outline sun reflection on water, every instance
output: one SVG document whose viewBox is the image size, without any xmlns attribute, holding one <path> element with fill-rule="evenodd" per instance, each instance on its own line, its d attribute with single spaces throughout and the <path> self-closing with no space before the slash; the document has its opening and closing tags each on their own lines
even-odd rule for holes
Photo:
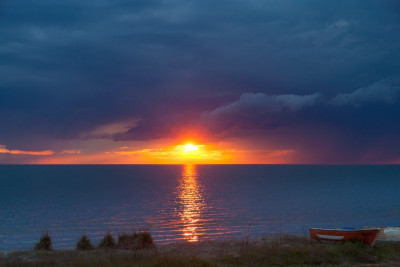
<svg viewBox="0 0 400 267">
<path fill-rule="evenodd" d="M 202 220 L 202 215 L 206 205 L 203 198 L 202 193 L 202 188 L 198 180 L 198 175 L 196 165 L 184 165 L 182 171 L 178 187 L 178 203 L 182 209 L 179 210 L 180 224 L 182 226 L 182 230 L 184 239 L 190 242 L 196 242 L 202 234 L 199 230 L 199 226 L 201 226 Z"/>
</svg>

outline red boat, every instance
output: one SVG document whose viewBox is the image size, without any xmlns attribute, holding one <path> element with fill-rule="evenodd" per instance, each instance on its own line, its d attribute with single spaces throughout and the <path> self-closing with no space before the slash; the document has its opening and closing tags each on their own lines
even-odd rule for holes
<svg viewBox="0 0 400 267">
<path fill-rule="evenodd" d="M 320 240 L 339 241 L 355 241 L 362 242 L 370 246 L 373 246 L 380 230 L 379 228 L 371 229 L 331 229 L 313 228 L 309 228 L 310 235 L 312 239 Z"/>
</svg>

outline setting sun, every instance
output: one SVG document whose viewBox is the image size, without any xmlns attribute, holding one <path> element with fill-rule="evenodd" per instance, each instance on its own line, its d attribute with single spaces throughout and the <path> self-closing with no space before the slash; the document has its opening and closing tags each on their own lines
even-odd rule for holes
<svg viewBox="0 0 400 267">
<path fill-rule="evenodd" d="M 199 150 L 199 146 L 197 145 L 190 144 L 186 144 L 184 147 L 184 151 L 186 152 L 190 152 L 197 151 Z"/>
<path fill-rule="evenodd" d="M 202 149 L 202 145 L 195 145 L 191 143 L 188 143 L 184 145 L 180 145 L 176 146 L 176 150 L 181 158 L 197 158 L 201 157 L 204 151 Z"/>
</svg>

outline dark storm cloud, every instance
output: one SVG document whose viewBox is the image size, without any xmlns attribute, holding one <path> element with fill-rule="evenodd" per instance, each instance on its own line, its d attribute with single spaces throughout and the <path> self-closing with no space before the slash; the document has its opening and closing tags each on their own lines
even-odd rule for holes
<svg viewBox="0 0 400 267">
<path fill-rule="evenodd" d="M 240 96 L 239 100 L 224 106 L 217 108 L 210 112 L 207 116 L 215 117 L 224 116 L 225 114 L 246 112 L 247 113 L 272 113 L 281 111 L 285 109 L 293 111 L 299 110 L 305 107 L 314 105 L 318 100 L 320 98 L 320 94 L 316 93 L 311 95 L 306 95 L 302 96 L 298 95 L 275 95 L 269 96 L 262 93 L 245 93 Z"/>
<path fill-rule="evenodd" d="M 202 119 L 208 129 L 212 129 L 213 133 L 225 138 L 241 137 L 245 136 L 260 145 L 264 142 L 268 143 L 269 147 L 277 145 L 277 149 L 290 148 L 302 151 L 299 162 L 342 163 L 388 162 L 399 157 L 398 146 L 400 144 L 396 136 L 400 135 L 400 104 L 398 98 L 400 94 L 399 83 L 389 79 L 376 82 L 366 87 L 360 88 L 348 93 L 340 93 L 334 96 L 316 94 L 308 95 L 282 95 L 244 94 L 237 100 L 208 112 L 204 113 Z"/>
<path fill-rule="evenodd" d="M 322 147 L 345 140 L 349 147 L 362 147 L 351 143 L 361 136 L 366 136 L 362 143 L 379 150 L 382 137 L 397 133 L 398 105 L 398 83 L 400 68 L 400 35 L 400 9 L 397 1 L 304 1 L 300 4 L 289 1 L 209 1 L 165 1 L 157 0 L 135 1 L 88 0 L 50 1 L 5 0 L 0 3 L 0 145 L 23 150 L 46 149 L 47 140 L 98 138 L 112 138 L 116 140 L 149 140 L 174 136 L 198 128 L 220 138 L 247 135 L 230 129 L 255 129 L 259 130 L 289 128 L 304 135 L 308 130 L 326 134 L 327 142 L 320 141 Z M 282 140 L 298 147 L 310 143 L 306 137 L 296 139 L 296 144 L 283 136 Z M 379 121 L 378 129 L 367 126 L 371 116 Z M 220 121 L 205 119 L 212 114 L 225 118 Z M 113 133 L 110 129 L 112 125 L 120 125 Z M 341 151 L 332 153 L 332 158 L 340 155 Z M 107 129 L 107 134 L 100 133 L 98 129 Z M 320 130 L 321 124 L 329 130 Z"/>
<path fill-rule="evenodd" d="M 367 87 L 364 87 L 350 93 L 339 94 L 331 100 L 331 103 L 335 105 L 344 105 L 348 104 L 359 105 L 365 102 L 373 102 L 377 101 L 378 102 L 382 101 L 390 103 L 394 103 L 397 99 L 399 95 L 400 91 L 400 86 L 394 84 L 389 80 L 381 80 Z"/>
</svg>

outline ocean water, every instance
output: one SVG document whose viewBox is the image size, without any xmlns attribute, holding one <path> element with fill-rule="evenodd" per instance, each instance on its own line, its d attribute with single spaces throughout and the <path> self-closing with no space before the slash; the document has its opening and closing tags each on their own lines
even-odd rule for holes
<svg viewBox="0 0 400 267">
<path fill-rule="evenodd" d="M 321 227 L 400 226 L 400 165 L 352 166 L 273 165 L 90 165 L 52 166 L 0 165 L 0 251 L 21 250 L 31 249 L 45 230 L 52 236 L 54 249 L 73 248 L 81 235 L 86 234 L 96 244 L 107 231 L 117 236 L 122 233 L 149 229 L 157 243 L 184 241 L 194 242 L 207 239 L 240 238 L 286 234 L 306 235 L 310 226 Z"/>
</svg>

